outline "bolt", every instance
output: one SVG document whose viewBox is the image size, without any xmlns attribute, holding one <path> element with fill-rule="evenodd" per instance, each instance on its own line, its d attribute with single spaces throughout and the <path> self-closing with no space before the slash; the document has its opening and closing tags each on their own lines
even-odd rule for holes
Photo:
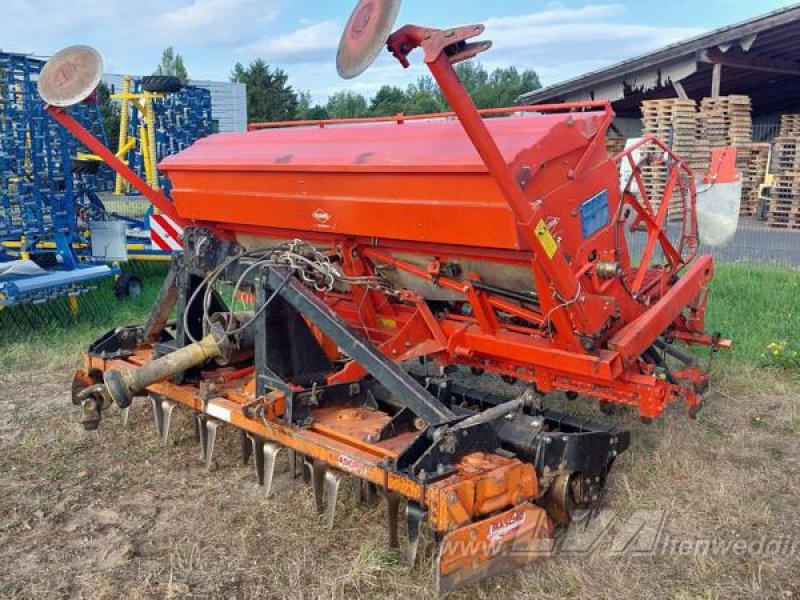
<svg viewBox="0 0 800 600">
<path fill-rule="evenodd" d="M 457 499 L 455 495 L 453 494 L 451 494 L 447 496 L 447 502 L 450 504 L 455 504 L 457 503 Z"/>
</svg>

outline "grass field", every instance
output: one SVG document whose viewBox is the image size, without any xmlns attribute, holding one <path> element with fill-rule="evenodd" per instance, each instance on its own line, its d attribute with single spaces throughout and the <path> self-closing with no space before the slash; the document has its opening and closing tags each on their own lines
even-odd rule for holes
<svg viewBox="0 0 800 600">
<path fill-rule="evenodd" d="M 797 376 L 797 371 L 780 367 L 800 365 L 800 359 L 793 365 L 788 354 L 800 348 L 800 272 L 776 268 L 752 268 L 742 265 L 720 265 L 716 269 L 707 319 L 708 330 L 718 332 L 736 341 L 733 351 L 720 353 L 714 360 L 721 368 L 729 368 L 736 384 L 747 383 L 752 369 L 759 369 L 762 376 L 784 380 Z M 141 296 L 131 299 L 116 299 L 107 283 L 96 294 L 92 302 L 100 308 L 69 326 L 44 322 L 35 335 L 17 336 L 4 344 L 0 368 L 34 367 L 39 364 L 59 368 L 77 364 L 81 350 L 102 332 L 122 324 L 137 324 L 145 320 L 158 293 L 164 270 L 158 270 L 142 276 L 145 286 Z M 773 356 L 767 347 L 772 343 L 787 344 L 782 356 Z"/>
<path fill-rule="evenodd" d="M 132 298 L 115 298 L 110 280 L 101 281 L 97 289 L 91 293 L 89 298 L 78 298 L 78 316 L 73 323 L 61 318 L 47 318 L 46 305 L 38 309 L 33 319 L 37 326 L 22 333 L 17 323 L 23 322 L 20 317 L 14 314 L 15 309 L 0 310 L 0 331 L 7 328 L 8 334 L 0 337 L 0 369 L 33 368 L 44 366 L 55 369 L 75 365 L 76 358 L 87 345 L 105 331 L 123 324 L 139 324 L 145 320 L 157 296 L 166 271 L 166 266 L 154 265 L 138 275 L 144 283 L 142 295 Z"/>
<path fill-rule="evenodd" d="M 157 442 L 148 405 L 135 403 L 127 427 L 111 411 L 97 432 L 82 432 L 75 409 L 69 403 L 69 378 L 84 346 L 101 332 L 117 324 L 142 322 L 158 290 L 155 277 L 140 298 L 120 301 L 108 296 L 105 310 L 92 315 L 92 323 L 64 328 L 42 326 L 35 336 L 5 344 L 0 377 L 0 597 L 185 598 L 431 598 L 431 539 L 422 545 L 423 565 L 410 572 L 385 546 L 384 508 L 357 504 L 353 487 L 345 486 L 334 532 L 328 532 L 315 516 L 310 488 L 282 473 L 277 476 L 275 496 L 267 502 L 251 471 L 238 461 L 238 437 L 233 430 L 221 429 L 215 473 L 204 470 L 186 411 L 176 411 L 169 445 Z M 624 410 L 605 418 L 583 398 L 570 404 L 570 409 L 632 429 L 632 447 L 617 460 L 599 521 L 613 533 L 638 510 L 657 511 L 666 515 L 661 534 L 669 541 L 713 540 L 748 544 L 761 539 L 793 543 L 791 551 L 711 554 L 662 551 L 646 555 L 614 554 L 607 539 L 585 554 L 560 553 L 514 574 L 458 591 L 453 598 L 668 598 L 672 599 L 797 598 L 800 592 L 800 522 L 795 511 L 800 490 L 800 372 L 793 353 L 800 338 L 800 273 L 730 265 L 718 267 L 708 317 L 709 327 L 735 339 L 736 349 L 716 356 L 712 390 L 697 421 L 689 421 L 678 406 L 651 426 L 643 426 L 633 413 Z M 500 380 L 486 375 L 479 385 L 500 388 Z"/>
</svg>

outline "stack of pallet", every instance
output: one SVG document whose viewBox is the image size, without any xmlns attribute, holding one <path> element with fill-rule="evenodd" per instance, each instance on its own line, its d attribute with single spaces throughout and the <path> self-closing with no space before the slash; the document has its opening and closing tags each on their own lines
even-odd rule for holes
<svg viewBox="0 0 800 600">
<path fill-rule="evenodd" d="M 775 174 L 769 200 L 767 216 L 767 224 L 772 227 L 791 229 L 800 229 L 800 156 L 797 149 L 800 144 L 800 114 L 788 114 L 781 117 L 781 124 L 779 137 L 774 140 L 771 171 Z"/>
<path fill-rule="evenodd" d="M 626 140 L 623 136 L 609 134 L 606 138 L 606 149 L 610 156 L 614 156 L 620 153 L 625 149 Z"/>
<path fill-rule="evenodd" d="M 700 121 L 702 129 L 702 134 L 709 143 L 711 148 L 731 146 L 737 147 L 751 142 L 752 136 L 751 102 L 749 97 L 745 95 L 731 95 L 715 98 L 704 98 L 701 103 L 700 110 Z"/>
<path fill-rule="evenodd" d="M 737 146 L 737 166 L 742 174 L 742 194 L 740 215 L 754 216 L 758 212 L 759 198 L 759 188 L 763 181 L 768 168 L 770 145 L 766 143 L 750 143 Z"/>
<path fill-rule="evenodd" d="M 756 213 L 758 205 L 758 188 L 763 180 L 766 171 L 769 149 L 766 145 L 752 143 L 751 99 L 745 95 L 731 95 L 715 98 L 704 98 L 701 103 L 699 117 L 702 136 L 707 139 L 711 149 L 732 146 L 737 150 L 737 167 L 742 175 L 742 194 L 740 215 L 751 215 Z"/>
<path fill-rule="evenodd" d="M 690 99 L 673 98 L 660 100 L 644 101 L 642 105 L 643 133 L 654 135 L 669 144 L 675 153 L 683 159 L 694 170 L 701 172 L 707 170 L 709 161 L 709 151 L 707 143 L 699 134 L 699 126 L 696 102 Z M 654 207 L 659 204 L 664 194 L 668 172 L 664 163 L 656 160 L 660 152 L 651 147 L 654 161 L 642 167 L 647 193 Z M 680 195 L 676 192 L 669 201 L 679 211 L 680 203 Z"/>
</svg>

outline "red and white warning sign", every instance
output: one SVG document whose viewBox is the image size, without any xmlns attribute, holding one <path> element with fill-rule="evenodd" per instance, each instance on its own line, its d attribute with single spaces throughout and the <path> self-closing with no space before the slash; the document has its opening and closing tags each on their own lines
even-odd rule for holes
<svg viewBox="0 0 800 600">
<path fill-rule="evenodd" d="M 183 230 L 180 226 L 167 216 L 163 214 L 154 214 L 149 217 L 151 242 L 154 249 L 166 251 L 174 251 L 182 249 L 182 240 Z"/>
</svg>

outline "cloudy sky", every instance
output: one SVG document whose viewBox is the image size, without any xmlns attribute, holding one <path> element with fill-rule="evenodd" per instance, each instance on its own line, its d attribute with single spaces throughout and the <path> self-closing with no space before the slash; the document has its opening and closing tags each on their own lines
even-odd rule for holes
<svg viewBox="0 0 800 600">
<path fill-rule="evenodd" d="M 191 78 L 227 80 L 234 63 L 260 58 L 287 71 L 294 89 L 310 91 L 319 102 L 343 87 L 370 94 L 383 84 L 405 85 L 424 72 L 419 55 L 413 67 L 405 72 L 387 55 L 380 58 L 369 72 L 349 83 L 337 79 L 334 63 L 339 36 L 356 0 L 90 0 L 2 0 L 4 26 L 0 30 L 0 49 L 48 56 L 64 46 L 81 43 L 95 46 L 105 57 L 107 73 L 142 74 L 152 72 L 164 47 L 171 45 L 184 56 Z M 731 24 L 791 4 L 782 0 L 610 0 L 599 2 L 532 0 L 405 0 L 397 24 L 412 23 L 441 27 L 477 23 L 486 24 L 485 38 L 494 40 L 494 48 L 480 58 L 489 67 L 512 65 L 536 70 L 545 86 L 721 26 Z"/>
</svg>

